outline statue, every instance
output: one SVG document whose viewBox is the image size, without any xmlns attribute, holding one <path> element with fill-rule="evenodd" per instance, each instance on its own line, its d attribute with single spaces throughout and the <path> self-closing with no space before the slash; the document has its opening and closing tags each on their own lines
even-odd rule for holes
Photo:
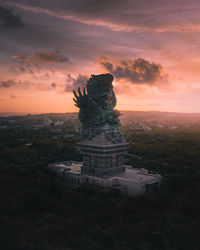
<svg viewBox="0 0 200 250">
<path fill-rule="evenodd" d="M 106 139 L 113 143 L 117 143 L 122 141 L 122 135 L 120 131 L 120 127 L 121 125 L 119 120 L 120 112 L 113 109 L 116 105 L 116 97 L 114 92 L 112 82 L 114 77 L 110 74 L 103 74 L 99 75 L 91 75 L 90 79 L 87 82 L 86 87 L 84 87 L 82 93 L 79 86 L 77 93 L 73 91 L 75 98 L 73 98 L 75 104 L 79 109 L 79 117 L 81 124 L 81 141 L 90 140 L 96 136 L 101 134 L 105 135 Z"/>
</svg>

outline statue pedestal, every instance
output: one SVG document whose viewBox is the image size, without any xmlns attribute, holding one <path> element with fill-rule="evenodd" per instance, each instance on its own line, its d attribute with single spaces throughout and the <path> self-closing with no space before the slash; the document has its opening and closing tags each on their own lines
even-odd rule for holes
<svg viewBox="0 0 200 250">
<path fill-rule="evenodd" d="M 81 142 L 79 145 L 83 159 L 83 165 L 81 169 L 81 174 L 97 176 L 98 177 L 114 176 L 124 172 L 125 171 L 124 162 L 124 156 L 126 155 L 128 147 L 128 143 L 124 141 L 119 143 L 114 144 L 106 140 L 107 139 L 103 136 L 98 136 L 93 139 L 88 141 Z"/>
</svg>

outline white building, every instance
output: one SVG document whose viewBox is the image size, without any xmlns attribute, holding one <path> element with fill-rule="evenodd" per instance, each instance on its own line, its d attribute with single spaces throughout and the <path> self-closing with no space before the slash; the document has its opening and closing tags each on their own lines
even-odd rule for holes
<svg viewBox="0 0 200 250">
<path fill-rule="evenodd" d="M 58 175 L 63 178 L 64 182 L 77 186 L 84 184 L 90 184 L 105 188 L 114 188 L 112 187 L 118 188 L 125 193 L 136 196 L 144 194 L 147 192 L 153 192 L 157 190 L 162 180 L 161 175 L 157 174 L 153 174 L 149 173 L 147 169 L 141 169 L 133 168 L 130 166 L 124 166 L 125 171 L 116 175 L 111 177 L 109 176 L 99 177 L 85 174 L 81 174 L 82 163 L 80 162 L 66 161 L 68 162 L 64 162 L 52 164 L 47 165 L 49 168 Z"/>
</svg>

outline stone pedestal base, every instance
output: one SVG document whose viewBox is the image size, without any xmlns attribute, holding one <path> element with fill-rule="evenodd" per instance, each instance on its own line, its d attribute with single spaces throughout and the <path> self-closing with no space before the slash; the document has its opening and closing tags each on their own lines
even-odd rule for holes
<svg viewBox="0 0 200 250">
<path fill-rule="evenodd" d="M 119 143 L 115 144 L 106 144 L 102 145 L 102 144 L 98 145 L 97 143 L 93 144 L 88 142 L 83 142 L 79 144 L 81 152 L 83 156 L 83 165 L 81 171 L 82 174 L 97 176 L 97 177 L 114 176 L 124 172 L 125 171 L 124 164 L 124 157 L 127 152 L 128 147 L 128 143 L 124 142 Z"/>
</svg>

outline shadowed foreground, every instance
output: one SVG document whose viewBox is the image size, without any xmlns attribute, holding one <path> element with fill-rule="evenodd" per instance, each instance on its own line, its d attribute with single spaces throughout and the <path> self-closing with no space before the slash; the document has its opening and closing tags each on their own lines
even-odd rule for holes
<svg viewBox="0 0 200 250">
<path fill-rule="evenodd" d="M 130 144 L 129 151 L 130 157 L 129 164 L 139 167 L 147 167 L 151 170 L 158 171 L 166 177 L 162 187 L 158 193 L 150 194 L 137 198 L 123 196 L 115 189 L 107 193 L 89 188 L 85 188 L 74 191 L 66 190 L 58 178 L 48 171 L 46 167 L 48 163 L 67 160 L 72 160 L 80 161 L 80 155 L 75 148 L 79 140 L 76 120 L 69 120 L 63 115 L 48 115 L 4 118 L 0 119 L 1 123 L 0 144 L 0 249 L 5 250 L 67 250 L 71 249 L 86 250 L 118 249 L 125 250 L 135 249 L 152 250 L 184 250 L 197 249 L 200 244 L 200 216 L 199 212 L 200 204 L 200 175 L 199 168 L 200 160 L 199 156 L 200 140 L 199 120 L 193 119 L 164 120 L 160 118 L 162 114 L 158 117 L 161 121 L 149 122 L 148 115 L 152 120 L 153 114 L 147 113 L 144 117 L 139 113 L 131 113 L 130 118 L 124 114 L 124 119 L 129 119 L 123 129 L 127 140 Z M 151 127 L 149 131 L 138 129 L 138 123 Z M 48 122 L 47 117 L 53 122 L 49 125 L 45 123 Z M 57 121 L 63 121 L 63 125 L 57 125 Z M 165 125 L 159 128 L 156 123 Z M 177 128 L 171 129 L 176 124 Z"/>
<path fill-rule="evenodd" d="M 200 202 L 198 198 L 200 195 L 200 190 L 199 186 L 200 180 L 200 176 L 174 176 L 169 179 L 167 187 L 165 183 L 158 194 L 151 194 L 137 198 L 133 198 L 121 196 L 117 190 L 112 190 L 108 193 L 96 191 L 94 189 L 84 188 L 82 190 L 72 191 L 63 188 L 57 177 L 49 173 L 44 169 L 27 169 L 23 167 L 10 166 L 1 168 L 0 181 L 0 210 L 1 214 L 0 227 L 0 245 L 1 249 L 39 249 L 123 249 L 197 249 L 196 246 L 200 244 L 199 233 L 199 227 L 200 221 L 199 210 Z"/>
</svg>

